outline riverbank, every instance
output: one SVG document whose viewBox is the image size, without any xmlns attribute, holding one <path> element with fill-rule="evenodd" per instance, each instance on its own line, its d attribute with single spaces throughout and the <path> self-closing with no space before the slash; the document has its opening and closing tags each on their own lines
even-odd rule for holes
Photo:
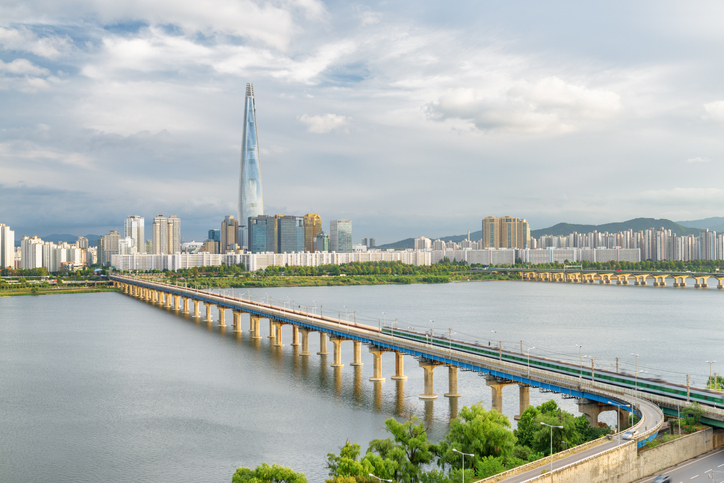
<svg viewBox="0 0 724 483">
<path fill-rule="evenodd" d="M 52 288 L 22 287 L 24 288 L 12 289 L 5 289 L 0 291 L 0 297 L 20 296 L 31 295 L 53 295 L 66 294 L 89 293 L 112 292 L 118 292 L 119 289 L 112 287 L 105 288 L 91 287 Z"/>
</svg>

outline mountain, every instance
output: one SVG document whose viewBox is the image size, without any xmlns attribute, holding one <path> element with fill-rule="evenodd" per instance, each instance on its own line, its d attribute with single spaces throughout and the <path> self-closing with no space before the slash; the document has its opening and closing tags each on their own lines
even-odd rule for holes
<svg viewBox="0 0 724 483">
<path fill-rule="evenodd" d="M 666 219 L 638 218 L 622 222 L 617 222 L 599 225 L 592 225 L 560 223 L 551 227 L 531 231 L 531 237 L 537 238 L 544 235 L 563 236 L 574 232 L 581 233 L 588 233 L 593 231 L 615 233 L 631 229 L 635 232 L 652 228 L 658 229 L 662 227 L 670 230 L 678 235 L 699 234 L 702 228 L 718 231 L 724 231 L 724 217 L 720 218 L 710 218 L 693 222 L 675 222 Z M 378 246 L 381 249 L 397 249 L 414 248 L 414 238 L 409 238 L 396 242 Z M 467 234 L 441 237 L 441 240 L 459 242 L 467 238 Z M 476 241 L 482 239 L 482 230 L 470 233 L 471 240 Z M 713 228 L 719 225 L 719 229 Z M 700 223 L 700 226 L 693 223 Z M 703 226 L 708 224 L 712 226 Z M 434 240 L 438 239 L 429 237 Z"/>
<path fill-rule="evenodd" d="M 701 229 L 708 229 L 712 231 L 723 232 L 724 230 L 724 217 L 712 217 L 703 219 L 688 221 L 680 221 L 676 223 L 685 226 Z"/>
<path fill-rule="evenodd" d="M 78 238 L 78 235 L 64 234 L 52 234 L 48 235 L 39 237 L 44 241 L 51 241 L 55 243 L 66 242 L 71 244 L 76 242 Z M 89 246 L 96 246 L 98 239 L 102 236 L 98 235 L 89 234 L 84 236 L 89 240 Z M 15 244 L 16 246 L 20 246 L 20 240 L 17 240 Z"/>
</svg>

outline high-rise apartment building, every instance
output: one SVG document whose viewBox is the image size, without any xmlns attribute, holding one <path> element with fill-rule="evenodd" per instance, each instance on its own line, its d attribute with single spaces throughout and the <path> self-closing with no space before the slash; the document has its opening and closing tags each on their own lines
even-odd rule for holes
<svg viewBox="0 0 724 483">
<path fill-rule="evenodd" d="M 276 219 L 277 239 L 277 247 L 278 253 L 305 252 L 305 233 L 304 218 L 299 216 L 281 215 L 277 215 Z"/>
<path fill-rule="evenodd" d="M 353 252 L 352 231 L 352 220 L 332 220 L 330 223 L 330 251 L 340 253 L 349 253 Z"/>
<path fill-rule="evenodd" d="M 144 218 L 140 216 L 134 215 L 132 216 L 128 216 L 124 221 L 124 238 L 130 237 L 133 241 L 138 253 L 145 253 L 145 239 Z"/>
<path fill-rule="evenodd" d="M 322 224 L 321 217 L 316 214 L 308 214 L 304 216 L 304 251 L 309 252 L 314 252 L 314 240 L 317 235 L 322 232 Z"/>
<path fill-rule="evenodd" d="M 9 226 L 0 223 L 0 268 L 15 268 L 14 261 L 15 257 L 14 230 L 11 230 Z"/>
<path fill-rule="evenodd" d="M 25 236 L 21 238 L 21 269 L 30 269 L 42 267 L 43 243 L 42 239 L 41 239 L 36 236 L 32 237 L 32 238 Z"/>
<path fill-rule="evenodd" d="M 154 217 L 152 228 L 152 241 L 154 254 L 172 254 L 181 252 L 180 224 L 180 220 L 176 215 L 172 215 L 167 218 L 160 214 Z"/>
<path fill-rule="evenodd" d="M 260 215 L 255 217 L 251 217 L 247 220 L 249 244 L 248 249 L 253 253 L 277 252 L 276 217 L 264 215 Z"/>
<path fill-rule="evenodd" d="M 225 253 L 230 250 L 232 251 L 238 249 L 240 244 L 238 239 L 239 231 L 239 221 L 232 215 L 230 215 L 225 217 L 221 224 L 220 235 L 220 246 L 219 253 Z"/>
<path fill-rule="evenodd" d="M 256 217 L 264 214 L 262 188 L 255 107 L 255 101 L 253 84 L 248 83 L 246 87 L 244 122 L 242 141 L 241 164 L 239 195 L 239 219 L 242 224 L 240 231 L 241 235 L 240 245 L 248 247 L 248 229 L 247 225 L 249 217 Z"/>
<path fill-rule="evenodd" d="M 109 234 L 103 236 L 103 261 L 105 265 L 109 265 L 111 261 L 111 256 L 120 254 L 119 250 L 120 248 L 121 235 L 115 230 L 110 230 Z"/>
<path fill-rule="evenodd" d="M 329 237 L 325 232 L 320 232 L 315 238 L 314 242 L 313 251 L 316 252 L 329 252 Z"/>
<path fill-rule="evenodd" d="M 530 229 L 527 220 L 508 216 L 499 218 L 488 216 L 482 220 L 482 248 L 518 248 L 522 249 L 530 247 Z"/>
</svg>

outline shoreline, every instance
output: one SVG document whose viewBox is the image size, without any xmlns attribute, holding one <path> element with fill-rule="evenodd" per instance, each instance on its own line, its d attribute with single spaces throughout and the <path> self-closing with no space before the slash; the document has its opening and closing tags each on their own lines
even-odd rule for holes
<svg viewBox="0 0 724 483">
<path fill-rule="evenodd" d="M 65 290 L 61 289 L 39 290 L 36 293 L 26 289 L 8 290 L 0 291 L 0 297 L 24 296 L 41 295 L 57 295 L 70 294 L 89 293 L 112 292 L 119 292 L 119 289 L 111 287 L 107 288 L 99 288 L 95 287 L 91 288 L 76 288 Z"/>
</svg>

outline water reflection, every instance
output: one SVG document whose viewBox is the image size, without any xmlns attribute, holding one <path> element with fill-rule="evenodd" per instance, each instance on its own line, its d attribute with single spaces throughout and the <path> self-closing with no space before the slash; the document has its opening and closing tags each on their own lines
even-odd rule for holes
<svg viewBox="0 0 724 483">
<path fill-rule="evenodd" d="M 353 366 L 353 396 L 354 400 L 358 403 L 363 403 L 362 380 L 362 370 L 361 366 Z"/>
<path fill-rule="evenodd" d="M 373 405 L 374 409 L 378 412 L 382 412 L 382 391 L 383 381 L 373 381 Z"/>
<path fill-rule="evenodd" d="M 456 418 L 458 414 L 458 399 L 460 399 L 456 397 L 447 398 L 449 399 L 449 420 L 452 420 Z"/>
</svg>

